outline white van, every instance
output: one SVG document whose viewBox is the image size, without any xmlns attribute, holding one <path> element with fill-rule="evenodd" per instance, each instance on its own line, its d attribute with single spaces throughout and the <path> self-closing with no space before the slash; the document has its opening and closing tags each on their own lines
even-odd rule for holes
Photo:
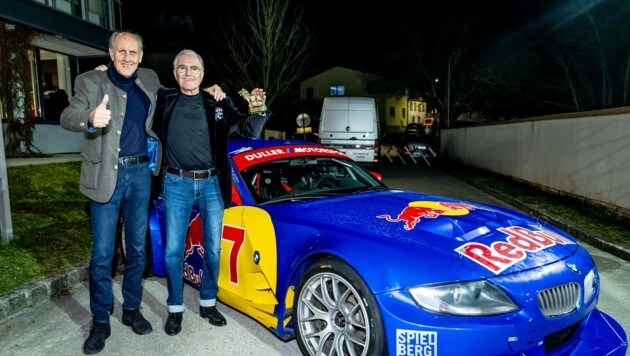
<svg viewBox="0 0 630 356">
<path fill-rule="evenodd" d="M 379 122 L 375 99 L 370 97 L 325 97 L 323 103 L 319 126 L 318 139 L 320 144 L 335 148 L 343 152 L 354 160 L 374 171 L 379 171 L 380 165 Z"/>
</svg>

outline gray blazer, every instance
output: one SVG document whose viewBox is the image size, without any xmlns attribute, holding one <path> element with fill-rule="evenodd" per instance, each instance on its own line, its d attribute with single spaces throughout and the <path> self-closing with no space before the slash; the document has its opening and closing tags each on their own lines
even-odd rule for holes
<svg viewBox="0 0 630 356">
<path fill-rule="evenodd" d="M 69 131 L 86 132 L 81 154 L 82 162 L 80 181 L 80 191 L 90 199 L 101 203 L 106 202 L 112 197 L 116 185 L 120 142 L 127 97 L 125 92 L 113 84 L 109 79 L 106 71 L 91 70 L 78 76 L 75 82 L 75 94 L 70 100 L 70 104 L 62 113 L 60 119 L 61 126 Z M 149 69 L 138 68 L 136 82 L 139 87 L 149 98 L 151 103 L 145 124 L 145 128 L 150 138 L 153 137 L 157 143 L 156 135 L 151 130 L 158 88 L 162 87 L 155 72 Z M 89 130 L 88 125 L 89 114 L 102 100 L 105 94 L 109 95 L 108 109 L 112 112 L 112 119 L 107 126 L 103 128 Z M 155 147 L 155 144 L 148 143 L 148 147 Z M 154 176 L 159 173 L 154 171 Z"/>
</svg>

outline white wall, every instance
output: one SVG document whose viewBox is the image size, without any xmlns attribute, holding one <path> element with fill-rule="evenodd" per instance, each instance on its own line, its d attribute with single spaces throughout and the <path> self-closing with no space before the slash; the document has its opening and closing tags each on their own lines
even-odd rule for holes
<svg viewBox="0 0 630 356">
<path fill-rule="evenodd" d="M 84 133 L 80 132 L 72 132 L 64 129 L 59 125 L 53 125 L 36 124 L 33 136 L 33 143 L 43 154 L 72 153 L 77 153 L 81 152 L 84 138 Z M 3 132 L 6 137 L 6 123 L 3 126 Z"/>
<path fill-rule="evenodd" d="M 583 113 L 567 114 L 519 120 L 505 123 L 463 128 L 442 130 L 440 149 L 443 158 L 488 170 L 536 184 L 549 189 L 583 197 L 598 203 L 630 212 L 630 107 Z"/>
</svg>

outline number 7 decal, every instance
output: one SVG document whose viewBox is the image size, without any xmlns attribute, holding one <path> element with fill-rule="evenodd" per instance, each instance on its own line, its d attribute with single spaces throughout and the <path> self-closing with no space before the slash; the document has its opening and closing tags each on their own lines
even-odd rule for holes
<svg viewBox="0 0 630 356">
<path fill-rule="evenodd" d="M 238 284 L 238 256 L 243 245 L 245 233 L 244 229 L 237 227 L 228 225 L 224 225 L 223 228 L 222 238 L 228 241 L 232 241 L 232 247 L 229 252 L 229 281 L 234 284 Z"/>
</svg>

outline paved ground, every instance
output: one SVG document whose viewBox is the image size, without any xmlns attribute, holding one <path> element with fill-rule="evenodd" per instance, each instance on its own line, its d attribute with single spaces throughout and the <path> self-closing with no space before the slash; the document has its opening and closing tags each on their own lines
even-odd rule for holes
<svg viewBox="0 0 630 356">
<path fill-rule="evenodd" d="M 184 300 L 186 307 L 180 334 L 173 336 L 167 336 L 163 330 L 167 315 L 164 303 L 167 296 L 166 279 L 157 277 L 148 278 L 143 283 L 142 313 L 153 326 L 153 333 L 146 335 L 137 335 L 121 322 L 122 308 L 121 279 L 118 275 L 114 281 L 115 309 L 110 321 L 113 334 L 107 339 L 105 348 L 99 355 L 107 356 L 118 355 L 220 355 L 230 356 L 241 355 L 269 356 L 301 354 L 296 341 L 282 342 L 254 320 L 220 303 L 218 307 L 227 319 L 226 327 L 215 327 L 198 315 L 198 291 L 187 285 L 184 289 Z M 22 356 L 81 355 L 83 343 L 89 332 L 90 322 L 88 282 L 84 281 L 70 288 L 65 294 L 55 296 L 51 300 L 23 310 L 22 314 L 6 323 L 0 325 L 0 354 L 4 356 Z"/>
</svg>

